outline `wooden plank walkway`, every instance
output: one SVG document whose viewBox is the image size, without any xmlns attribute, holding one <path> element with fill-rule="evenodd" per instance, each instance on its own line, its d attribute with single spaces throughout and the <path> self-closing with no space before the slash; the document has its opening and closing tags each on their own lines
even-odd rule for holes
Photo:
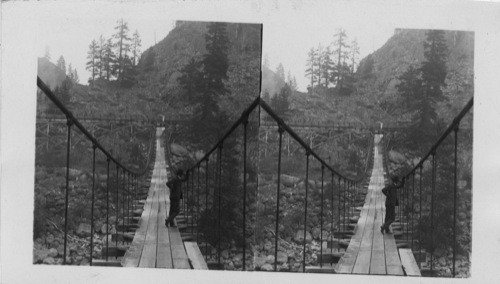
<svg viewBox="0 0 500 284">
<path fill-rule="evenodd" d="M 336 270 L 337 273 L 360 274 L 385 275 L 404 275 L 402 264 L 393 234 L 381 234 L 380 227 L 383 223 L 385 215 L 385 197 L 381 191 L 384 186 L 383 160 L 380 142 L 382 135 L 376 134 L 374 140 L 374 165 L 364 205 L 361 211 L 359 219 L 353 236 L 345 253 L 337 265 Z M 412 253 L 406 255 L 405 257 L 409 257 Z"/>
<path fill-rule="evenodd" d="M 157 128 L 156 137 L 156 157 L 151 184 L 141 217 L 139 223 L 139 227 L 136 231 L 134 238 L 129 248 L 121 261 L 123 267 L 175 268 L 182 269 L 190 269 L 191 267 L 179 230 L 176 228 L 167 228 L 165 225 L 166 216 L 169 209 L 169 192 L 166 186 L 167 178 L 167 166 L 165 162 L 165 153 L 160 138 L 165 128 Z"/>
</svg>

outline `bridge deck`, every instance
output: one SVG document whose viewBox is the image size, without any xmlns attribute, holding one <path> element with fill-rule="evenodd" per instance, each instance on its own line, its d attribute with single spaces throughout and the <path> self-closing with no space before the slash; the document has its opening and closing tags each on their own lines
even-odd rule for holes
<svg viewBox="0 0 500 284">
<path fill-rule="evenodd" d="M 160 138 L 164 128 L 157 128 L 156 139 L 156 157 L 151 184 L 139 225 L 132 242 L 121 262 L 122 266 L 127 267 L 175 268 L 182 269 L 191 269 L 188 257 L 178 228 L 168 228 L 164 225 L 169 206 L 169 193 L 166 186 L 167 176 L 167 169 L 164 157 L 164 150 L 161 144 Z"/>
<path fill-rule="evenodd" d="M 354 234 L 344 255 L 339 261 L 336 271 L 338 273 L 361 274 L 396 275 L 404 275 L 402 265 L 395 240 L 393 234 L 382 234 L 380 230 L 385 214 L 385 197 L 381 191 L 384 185 L 383 160 L 379 143 L 382 135 L 375 135 L 374 165 L 364 205 L 361 212 Z"/>
</svg>

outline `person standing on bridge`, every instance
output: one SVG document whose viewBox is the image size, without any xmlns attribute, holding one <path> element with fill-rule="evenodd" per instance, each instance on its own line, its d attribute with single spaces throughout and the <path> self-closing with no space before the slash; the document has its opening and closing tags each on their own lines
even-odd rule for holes
<svg viewBox="0 0 500 284">
<path fill-rule="evenodd" d="M 180 210 L 180 199 L 182 199 L 182 182 L 187 181 L 188 175 L 184 173 L 182 169 L 176 171 L 176 176 L 167 182 L 166 184 L 170 190 L 170 206 L 169 215 L 165 221 L 165 226 L 175 226 L 175 217 L 179 214 Z"/>
<path fill-rule="evenodd" d="M 397 197 L 397 189 L 401 188 L 404 184 L 404 179 L 401 183 L 399 177 L 395 176 L 397 177 L 392 177 L 392 183 L 382 189 L 382 192 L 386 197 L 385 205 L 386 209 L 386 214 L 385 218 L 384 223 L 381 227 L 381 232 L 391 233 L 390 229 L 390 225 L 394 222 L 396 216 L 395 211 L 395 207 L 399 205 Z"/>
</svg>

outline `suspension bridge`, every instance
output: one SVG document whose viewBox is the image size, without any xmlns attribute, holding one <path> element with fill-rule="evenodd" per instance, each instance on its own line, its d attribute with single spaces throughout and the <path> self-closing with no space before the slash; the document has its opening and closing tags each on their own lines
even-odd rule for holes
<svg viewBox="0 0 500 284">
<path fill-rule="evenodd" d="M 165 128 L 157 123 L 156 130 L 153 165 L 139 172 L 126 168 L 89 133 L 66 107 L 59 101 L 45 84 L 38 78 L 37 85 L 43 92 L 64 114 L 68 129 L 67 170 L 69 166 L 71 129 L 74 125 L 92 142 L 94 154 L 93 162 L 95 171 L 95 152 L 100 151 L 106 156 L 109 186 L 110 164 L 116 165 L 116 207 L 112 213 L 108 207 L 105 214 L 114 213 L 116 231 L 111 234 L 111 240 L 107 241 L 102 257 L 90 255 L 90 265 L 187 269 L 225 269 L 223 251 L 230 247 L 222 229 L 228 220 L 221 210 L 229 201 L 224 196 L 222 183 L 229 170 L 223 167 L 224 147 L 233 136 L 238 135 L 240 144 L 241 178 L 237 187 L 241 200 L 237 205 L 238 217 L 231 226 L 238 231 L 240 245 L 241 263 L 237 264 L 239 270 L 255 270 L 255 257 L 249 249 L 255 227 L 248 215 L 255 214 L 251 209 L 249 170 L 249 133 L 255 129 L 256 120 L 249 117 L 264 110 L 274 122 L 274 126 L 268 123 L 266 131 L 276 131 L 278 135 L 276 150 L 275 198 L 274 239 L 272 265 L 274 271 L 284 271 L 278 263 L 278 252 L 283 253 L 280 224 L 283 219 L 282 165 L 283 137 L 286 135 L 301 147 L 305 155 L 303 218 L 302 259 L 299 271 L 304 272 L 420 276 L 429 270 L 433 272 L 435 226 L 438 218 L 435 208 L 437 195 L 436 180 L 444 174 L 438 168 L 440 149 L 449 146 L 448 139 L 453 138 L 451 159 L 442 154 L 441 165 L 451 164 L 452 183 L 449 190 L 454 196 L 450 229 L 451 235 L 450 239 L 453 262 L 450 268 L 452 276 L 456 275 L 457 240 L 458 136 L 461 120 L 472 110 L 473 100 L 468 103 L 429 151 L 403 178 L 406 182 L 404 188 L 398 192 L 399 205 L 396 221 L 392 226 L 393 233 L 381 234 L 380 229 L 385 212 L 384 204 L 385 198 L 381 191 L 390 176 L 387 169 L 387 155 L 382 134 L 374 134 L 370 158 L 371 174 L 359 177 L 349 177 L 339 172 L 326 162 L 288 125 L 260 98 L 255 99 L 213 147 L 187 171 L 189 177 L 183 184 L 184 195 L 177 226 L 166 228 L 165 223 L 166 213 L 169 209 L 169 191 L 165 184 L 171 175 L 170 166 L 166 160 L 168 149 L 162 139 Z M 312 212 L 310 207 L 313 202 L 321 203 L 319 251 L 307 243 L 306 233 Z M 321 194 L 313 200 L 310 190 L 310 164 L 313 160 L 321 166 Z M 66 178 L 65 234 L 64 251 L 66 255 L 68 196 L 68 172 Z M 430 231 L 417 230 L 417 224 L 423 224 L 423 215 L 431 221 Z M 94 220 L 94 182 L 93 178 L 92 189 L 92 220 Z M 322 235 L 324 230 L 329 231 L 330 240 Z M 211 221 L 203 217 L 203 213 L 210 213 Z M 316 260 L 309 259 L 312 254 L 320 255 Z M 330 190 L 331 196 L 323 192 L 327 186 Z M 422 234 L 430 233 L 431 238 L 425 238 Z M 94 243 L 90 237 L 91 252 Z M 426 173 L 430 173 L 432 178 L 426 177 Z M 108 242 L 115 243 L 110 248 Z"/>
</svg>

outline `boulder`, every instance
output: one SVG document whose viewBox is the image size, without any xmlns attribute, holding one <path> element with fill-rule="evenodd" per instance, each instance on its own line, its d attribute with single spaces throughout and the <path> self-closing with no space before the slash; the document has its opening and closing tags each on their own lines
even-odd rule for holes
<svg viewBox="0 0 500 284">
<path fill-rule="evenodd" d="M 55 259 L 52 257 L 48 257 L 43 260 L 43 264 L 47 264 L 51 265 L 55 264 Z"/>
<path fill-rule="evenodd" d="M 274 269 L 273 265 L 269 264 L 266 264 L 262 266 L 261 269 L 261 270 L 266 271 L 273 271 Z"/>
<path fill-rule="evenodd" d="M 172 155 L 183 157 L 188 155 L 188 150 L 184 147 L 178 144 L 172 143 L 170 146 L 170 148 Z"/>
<path fill-rule="evenodd" d="M 300 178 L 284 174 L 281 174 L 280 179 L 281 183 L 287 187 L 294 187 L 300 180 Z"/>
<path fill-rule="evenodd" d="M 392 162 L 399 164 L 406 162 L 406 157 L 402 154 L 396 151 L 392 150 L 390 150 L 388 156 L 389 160 Z"/>
<path fill-rule="evenodd" d="M 54 258 L 58 256 L 58 250 L 55 248 L 51 248 L 48 253 L 48 256 Z"/>
<path fill-rule="evenodd" d="M 254 260 L 255 267 L 261 267 L 266 264 L 266 257 L 258 256 L 260 257 L 255 257 Z"/>
<path fill-rule="evenodd" d="M 45 249 L 41 249 L 43 250 L 34 250 L 33 255 L 34 253 L 33 258 L 34 258 L 33 261 L 35 263 L 41 263 L 43 262 L 46 257 L 47 259 L 49 252 L 49 250 Z"/>
<path fill-rule="evenodd" d="M 194 155 L 195 160 L 197 161 L 201 160 L 204 156 L 205 155 L 204 151 L 200 150 L 199 150 L 195 152 Z"/>
<path fill-rule="evenodd" d="M 91 230 L 91 225 L 89 224 L 84 223 L 80 223 L 76 232 L 77 235 L 83 237 L 90 236 Z"/>
<path fill-rule="evenodd" d="M 228 250 L 223 250 L 221 253 L 222 258 L 226 259 L 229 258 L 229 254 Z"/>
<path fill-rule="evenodd" d="M 294 240 L 295 242 L 302 243 L 304 239 L 304 230 L 298 230 L 295 235 Z M 306 243 L 310 243 L 312 241 L 312 237 L 311 233 L 310 233 L 306 231 Z"/>
<path fill-rule="evenodd" d="M 274 255 L 268 255 L 266 258 L 266 263 L 268 263 L 273 264 L 275 260 Z"/>
<path fill-rule="evenodd" d="M 278 251 L 277 258 L 277 262 L 281 264 L 286 263 L 288 260 L 288 255 L 285 253 L 281 251 Z"/>
</svg>

